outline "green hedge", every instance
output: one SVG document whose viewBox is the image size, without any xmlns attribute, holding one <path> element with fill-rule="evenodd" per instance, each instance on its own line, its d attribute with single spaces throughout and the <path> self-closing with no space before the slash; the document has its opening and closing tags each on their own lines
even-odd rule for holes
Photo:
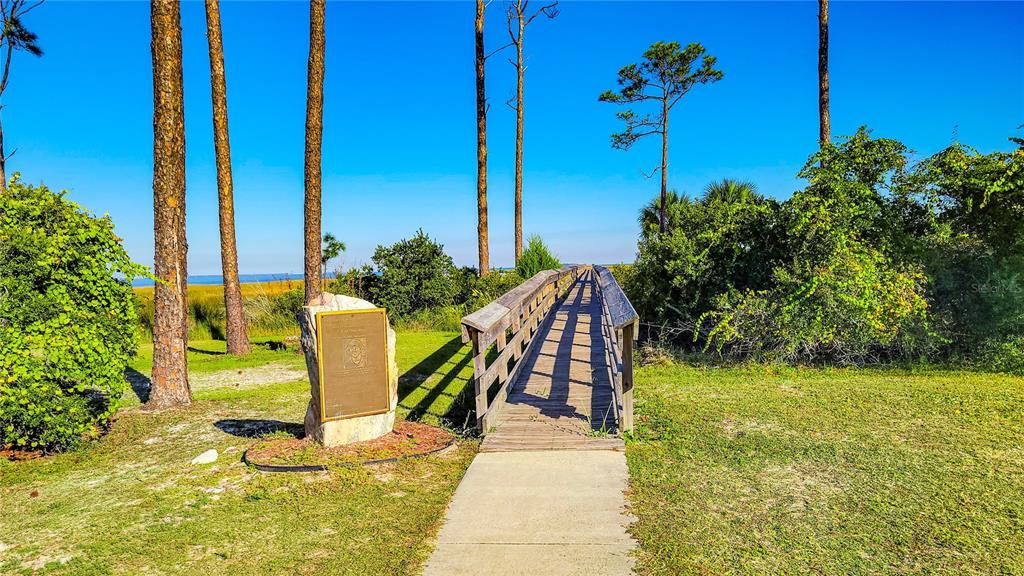
<svg viewBox="0 0 1024 576">
<path fill-rule="evenodd" d="M 96 436 L 117 408 L 126 384 L 124 372 L 136 349 L 137 306 L 130 284 L 132 278 L 145 273 L 143 268 L 131 262 L 108 216 L 96 217 L 64 197 L 66 193 L 28 185 L 15 178 L 0 198 L 0 446 L 55 451 L 76 447 L 83 439 Z"/>
</svg>

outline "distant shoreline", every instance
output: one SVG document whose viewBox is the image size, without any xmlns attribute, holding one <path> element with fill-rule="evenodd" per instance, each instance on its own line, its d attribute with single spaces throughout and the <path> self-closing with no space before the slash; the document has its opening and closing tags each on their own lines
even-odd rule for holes
<svg viewBox="0 0 1024 576">
<path fill-rule="evenodd" d="M 302 282 L 304 278 L 303 273 L 269 273 L 265 274 L 239 274 L 239 280 L 241 284 L 272 282 Z M 223 275 L 196 275 L 187 277 L 187 285 L 223 285 Z M 148 278 L 136 278 L 132 284 L 132 288 L 149 287 L 154 286 L 155 282 Z M 512 271 L 514 267 L 495 267 L 491 270 L 500 271 Z M 329 272 L 326 279 L 333 279 L 338 275 L 334 272 Z"/>
<path fill-rule="evenodd" d="M 243 274 L 239 275 L 239 280 L 241 284 L 286 281 L 292 281 L 303 282 L 303 274 L 277 273 L 270 274 Z M 187 285 L 223 285 L 223 276 L 219 275 L 197 275 L 195 276 L 189 276 L 187 280 Z M 148 278 L 139 278 L 132 282 L 133 288 L 144 287 L 150 287 L 156 283 Z M 330 273 L 327 278 L 333 278 L 334 274 Z"/>
</svg>

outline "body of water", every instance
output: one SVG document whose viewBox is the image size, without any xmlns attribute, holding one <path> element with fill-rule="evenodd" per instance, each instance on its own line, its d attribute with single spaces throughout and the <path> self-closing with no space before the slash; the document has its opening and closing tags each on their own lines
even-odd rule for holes
<svg viewBox="0 0 1024 576">
<path fill-rule="evenodd" d="M 279 281 L 284 281 L 288 280 L 299 281 L 303 280 L 303 274 L 275 273 L 269 274 L 240 274 L 239 279 L 241 283 L 253 283 Z M 190 285 L 223 285 L 223 276 L 219 275 L 197 275 L 195 276 L 189 276 L 187 283 Z M 154 281 L 147 278 L 138 278 L 133 283 L 134 287 L 154 286 Z M 328 274 L 328 278 L 332 278 L 335 274 Z"/>
</svg>

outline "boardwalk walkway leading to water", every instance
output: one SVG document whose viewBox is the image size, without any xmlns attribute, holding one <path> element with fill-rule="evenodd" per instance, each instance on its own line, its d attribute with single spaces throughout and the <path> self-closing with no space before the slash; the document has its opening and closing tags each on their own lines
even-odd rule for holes
<svg viewBox="0 0 1024 576">
<path fill-rule="evenodd" d="M 624 576 L 633 573 L 635 543 L 626 530 L 632 519 L 627 513 L 624 493 L 628 486 L 628 471 L 616 416 L 623 412 L 612 389 L 616 373 L 621 374 L 623 368 L 610 365 L 617 356 L 607 353 L 621 344 L 609 341 L 607 306 L 602 306 L 602 291 L 594 271 L 587 269 L 575 282 L 564 299 L 557 302 L 533 333 L 530 323 L 523 321 L 531 343 L 508 382 L 507 398 L 497 400 L 480 452 L 467 471 L 450 504 L 434 551 L 425 569 L 425 576 L 534 575 Z M 528 296 L 531 311 L 544 297 Z M 516 313 L 527 319 L 530 310 Z M 477 374 L 487 374 L 486 365 Z"/>
<path fill-rule="evenodd" d="M 563 302 L 555 308 L 536 336 L 539 340 L 526 358 L 521 372 L 513 382 L 508 398 L 498 414 L 493 429 L 487 433 L 481 447 L 482 451 L 569 449 L 614 449 L 624 447 L 617 428 L 613 391 L 601 326 L 602 309 L 592 272 L 587 272 L 576 282 Z"/>
</svg>

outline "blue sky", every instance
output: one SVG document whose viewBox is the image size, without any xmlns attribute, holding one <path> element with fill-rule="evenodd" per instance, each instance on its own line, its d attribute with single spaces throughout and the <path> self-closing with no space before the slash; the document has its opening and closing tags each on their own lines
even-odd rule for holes
<svg viewBox="0 0 1024 576">
<path fill-rule="evenodd" d="M 701 42 L 719 61 L 724 80 L 695 90 L 673 111 L 669 186 L 693 194 L 712 180 L 726 177 L 753 180 L 763 192 L 784 199 L 800 186 L 794 175 L 814 148 L 817 135 L 816 2 L 567 2 L 556 20 L 536 20 L 527 33 L 525 232 L 540 234 L 566 262 L 630 261 L 635 253 L 637 210 L 657 192 L 658 180 L 642 176 L 658 163 L 658 142 L 650 140 L 627 152 L 610 149 L 609 134 L 619 129 L 613 105 L 597 102 L 598 93 L 613 86 L 617 69 L 636 60 L 653 41 Z M 348 242 L 347 265 L 367 262 L 375 246 L 409 236 L 419 227 L 440 240 L 459 264 L 476 264 L 473 2 L 328 2 L 324 134 L 324 228 Z M 148 2 L 64 2 L 52 0 L 27 17 L 46 53 L 41 59 L 18 54 L 3 105 L 5 140 L 17 152 L 7 166 L 28 181 L 71 190 L 71 198 L 97 213 L 110 213 L 134 260 L 149 264 L 152 258 L 152 97 Z M 849 134 L 864 123 L 878 135 L 900 139 L 921 155 L 933 154 L 956 138 L 985 152 L 1004 149 L 1024 118 L 1024 3 L 841 2 L 831 5 L 831 86 L 833 135 Z M 241 273 L 299 272 L 302 267 L 302 164 L 309 7 L 300 2 L 231 2 L 222 3 Z M 208 58 L 203 3 L 191 0 L 183 5 L 186 104 L 189 265 L 191 274 L 218 274 L 220 269 Z M 514 92 L 514 69 L 501 54 L 488 61 L 491 264 L 505 266 L 512 262 L 514 114 L 504 103 Z M 507 42 L 503 2 L 495 0 L 487 11 L 487 40 L 492 48 Z"/>
</svg>

